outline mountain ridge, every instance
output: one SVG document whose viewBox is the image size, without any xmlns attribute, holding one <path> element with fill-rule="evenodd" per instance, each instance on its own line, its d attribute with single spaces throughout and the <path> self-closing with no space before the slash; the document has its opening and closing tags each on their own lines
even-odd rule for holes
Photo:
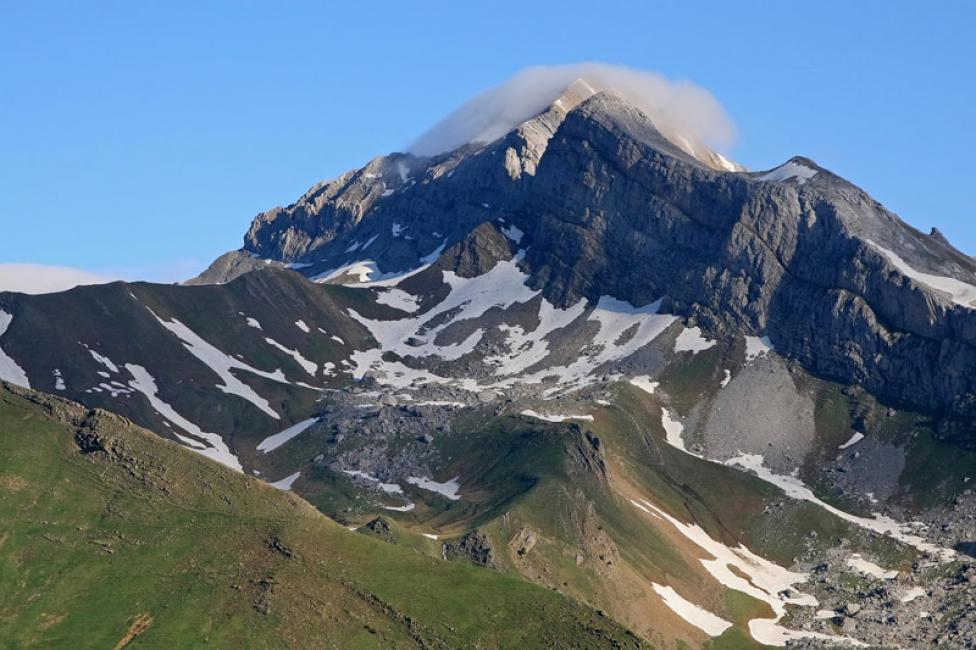
<svg viewBox="0 0 976 650">
<path fill-rule="evenodd" d="M 597 92 L 566 112 L 527 175 L 501 172 L 512 163 L 513 142 L 526 142 L 520 127 L 472 154 L 469 147 L 432 159 L 418 191 L 415 178 L 388 198 L 394 205 L 365 210 L 351 233 L 305 251 L 300 271 L 312 277 L 362 257 L 367 244 L 377 269 L 406 269 L 439 244 L 457 241 L 478 224 L 504 214 L 525 236 L 533 282 L 561 307 L 608 293 L 641 305 L 667 295 L 669 310 L 699 321 L 716 336 L 730 327 L 746 334 L 764 334 L 774 312 L 785 310 L 782 320 L 794 319 L 782 301 L 811 304 L 812 295 L 805 282 L 834 295 L 818 309 L 823 323 L 847 322 L 836 336 L 858 342 L 861 355 L 893 354 L 884 371 L 852 358 L 848 351 L 790 345 L 792 332 L 783 346 L 816 371 L 837 379 L 861 381 L 895 400 L 964 412 L 974 385 L 965 374 L 954 370 L 948 379 L 925 381 L 919 399 L 911 400 L 916 387 L 886 391 L 894 376 L 923 372 L 931 375 L 939 352 L 933 345 L 921 356 L 914 356 L 895 340 L 901 332 L 931 340 L 948 338 L 956 342 L 957 368 L 975 361 L 972 312 L 954 308 L 943 290 L 920 280 L 927 277 L 966 291 L 976 284 L 976 267 L 967 256 L 908 226 L 855 186 L 799 156 L 768 172 L 722 174 L 705 168 L 662 135 L 648 118 L 618 96 Z M 629 196 L 617 195 L 626 215 L 642 210 L 657 216 L 661 224 L 635 238 L 602 246 L 596 258 L 577 253 L 596 244 L 593 231 L 575 238 L 573 251 L 557 240 L 567 234 L 564 216 L 593 201 L 585 175 L 565 193 L 562 189 L 576 162 L 595 155 L 600 142 L 605 142 L 601 188 L 617 187 L 627 174 L 620 165 L 631 165 L 637 184 Z M 670 285 L 694 287 L 680 296 L 660 285 L 641 289 L 625 287 L 628 268 L 613 268 L 592 288 L 584 288 L 582 275 L 567 279 L 557 268 L 597 269 L 634 241 L 645 242 L 663 254 L 659 265 L 637 250 L 634 254 L 660 277 L 675 276 L 669 258 L 677 246 L 700 260 L 699 264 Z M 466 198 L 479 192 L 486 201 L 457 205 L 450 187 L 430 191 L 438 203 L 412 198 L 427 187 L 446 183 L 454 171 L 484 178 L 471 187 L 461 178 Z M 551 146 L 567 148 L 570 140 L 589 144 L 585 150 L 546 155 Z M 256 246 L 262 231 L 260 216 L 249 231 L 249 246 Z M 356 174 L 366 176 L 397 162 L 374 162 Z M 545 221 L 552 205 L 563 205 L 563 220 Z M 777 286 L 792 278 L 796 281 L 779 303 Z M 882 271 L 906 278 L 900 284 L 876 279 Z M 913 270 L 941 265 L 936 274 Z M 292 248 L 285 247 L 278 257 L 288 259 Z M 702 276 L 716 275 L 711 284 L 702 284 Z M 545 250 L 561 250 L 560 255 L 542 256 Z M 329 213 L 314 218 L 329 224 Z M 687 233 L 664 232 L 682 226 Z M 656 244 L 653 232 L 667 237 Z M 624 140 L 638 148 L 623 150 Z M 705 258 L 710 254 L 721 256 L 711 263 Z M 260 247 L 261 255 L 276 250 Z"/>
</svg>

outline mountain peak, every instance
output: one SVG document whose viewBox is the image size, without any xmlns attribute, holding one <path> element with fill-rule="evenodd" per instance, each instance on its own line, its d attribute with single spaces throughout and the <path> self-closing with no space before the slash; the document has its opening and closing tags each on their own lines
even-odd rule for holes
<svg viewBox="0 0 976 650">
<path fill-rule="evenodd" d="M 741 167 L 713 151 L 711 145 L 729 144 L 735 129 L 722 107 L 706 90 L 685 82 L 674 82 L 652 73 L 598 63 L 583 63 L 574 65 L 528 68 L 500 85 L 477 94 L 417 139 L 409 149 L 416 155 L 434 155 L 452 151 L 466 144 L 494 142 L 550 110 L 564 115 L 585 100 L 601 92 L 612 93 L 622 98 L 652 120 L 656 128 L 678 147 L 707 166 L 720 171 L 744 171 Z"/>
<path fill-rule="evenodd" d="M 572 82 L 550 106 L 566 112 L 570 111 L 582 102 L 598 93 L 585 79 L 581 77 Z"/>
</svg>

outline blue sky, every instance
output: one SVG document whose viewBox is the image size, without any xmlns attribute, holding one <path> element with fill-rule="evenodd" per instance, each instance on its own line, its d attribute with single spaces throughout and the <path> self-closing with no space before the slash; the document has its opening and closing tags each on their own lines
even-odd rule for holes
<svg viewBox="0 0 976 650">
<path fill-rule="evenodd" d="M 976 59 L 971 44 L 976 4 L 899 2 L 504 2 L 484 3 L 432 2 L 19 2 L 0 0 L 0 261 L 70 266 L 118 277 L 173 281 L 194 274 L 220 253 L 238 247 L 252 217 L 261 210 L 296 199 L 308 186 L 405 145 L 468 97 L 529 65 L 600 61 L 656 71 L 671 79 L 687 79 L 712 91 L 735 121 L 739 135 L 731 156 L 754 170 L 769 168 L 798 153 L 854 181 L 919 229 L 936 225 L 962 250 L 976 254 L 976 215 L 971 198 L 976 132 L 971 123 L 976 92 Z"/>
</svg>

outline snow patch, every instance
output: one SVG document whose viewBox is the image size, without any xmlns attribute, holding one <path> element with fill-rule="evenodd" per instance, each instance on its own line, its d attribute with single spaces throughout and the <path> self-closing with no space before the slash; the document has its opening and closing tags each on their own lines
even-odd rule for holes
<svg viewBox="0 0 976 650">
<path fill-rule="evenodd" d="M 501 387 L 518 382 L 527 383 L 539 383 L 548 377 L 557 377 L 558 381 L 555 387 L 544 392 L 547 396 L 567 392 L 589 382 L 597 370 L 602 366 L 628 357 L 654 340 L 677 320 L 676 316 L 659 314 L 661 299 L 642 307 L 636 307 L 627 302 L 608 296 L 602 296 L 586 321 L 598 323 L 599 329 L 587 348 L 587 352 L 570 365 L 545 368 L 525 377 L 508 379 L 492 386 Z"/>
<path fill-rule="evenodd" d="M 403 506 L 381 506 L 386 510 L 402 512 L 409 512 L 415 508 L 415 503 L 409 503 Z"/>
<path fill-rule="evenodd" d="M 682 437 L 683 429 L 681 422 L 676 419 L 672 418 L 670 411 L 666 407 L 662 407 L 662 425 L 665 431 L 666 436 L 665 440 L 667 444 L 680 450 L 686 453 L 690 453 L 686 448 Z"/>
<path fill-rule="evenodd" d="M 279 343 L 273 339 L 266 337 L 265 340 L 268 344 L 291 356 L 310 376 L 314 377 L 318 370 L 318 364 L 307 359 L 297 350 L 291 349 Z"/>
<path fill-rule="evenodd" d="M 119 371 L 118 366 L 107 357 L 98 353 L 87 346 L 86 344 L 82 343 L 82 344 L 89 352 L 92 357 L 99 363 L 114 373 L 118 373 Z"/>
<path fill-rule="evenodd" d="M 404 290 L 393 287 L 388 289 L 379 291 L 376 298 L 376 302 L 409 313 L 416 312 L 420 307 L 418 297 L 408 293 Z"/>
<path fill-rule="evenodd" d="M 813 596 L 795 592 L 794 585 L 807 581 L 808 574 L 792 572 L 753 553 L 742 544 L 734 549 L 712 538 L 698 524 L 685 524 L 648 501 L 630 499 L 633 505 L 647 514 L 670 523 L 678 532 L 710 555 L 712 559 L 699 559 L 702 565 L 719 583 L 728 588 L 739 591 L 768 604 L 775 614 L 775 618 L 756 618 L 749 621 L 748 626 L 750 633 L 755 640 L 763 644 L 782 647 L 790 640 L 805 638 L 815 638 L 858 645 L 864 645 L 852 639 L 806 631 L 794 631 L 779 625 L 779 621 L 786 613 L 786 604 L 813 608 L 818 603 Z"/>
<path fill-rule="evenodd" d="M 973 308 L 973 304 L 976 299 L 976 286 L 961 281 L 951 277 L 926 273 L 915 269 L 894 252 L 879 245 L 869 240 L 865 241 L 886 258 L 901 274 L 937 291 L 949 294 L 953 302 L 964 307 Z"/>
<path fill-rule="evenodd" d="M 423 271 L 436 261 L 446 247 L 446 240 L 428 255 L 420 259 L 420 266 L 410 270 L 381 273 L 377 264 L 372 260 L 362 260 L 350 263 L 318 274 L 309 279 L 315 282 L 322 283 L 349 275 L 357 279 L 358 283 L 351 286 L 370 286 L 374 287 L 387 286 L 392 286 L 406 279 Z M 363 251 L 374 240 L 375 236 L 363 247 Z"/>
<path fill-rule="evenodd" d="M 0 378 L 9 382 L 30 389 L 30 384 L 26 372 L 17 364 L 15 360 L 6 354 L 0 346 Z M 0 309 L 0 338 L 4 335 L 12 322 L 14 316 Z"/>
<path fill-rule="evenodd" d="M 897 578 L 899 574 L 899 570 L 887 570 L 867 560 L 863 559 L 860 554 L 853 554 L 847 561 L 847 566 L 853 569 L 862 575 L 867 577 L 871 577 L 882 580 L 893 580 Z"/>
<path fill-rule="evenodd" d="M 521 415 L 534 418 L 540 420 L 557 423 L 563 422 L 569 420 L 593 421 L 593 416 L 588 414 L 580 415 L 556 415 L 542 414 L 530 409 L 521 411 Z"/>
<path fill-rule="evenodd" d="M 125 368 L 133 378 L 129 383 L 130 387 L 145 396 L 153 408 L 163 417 L 196 438 L 190 438 L 173 431 L 174 435 L 191 449 L 238 471 L 243 472 L 243 468 L 237 458 L 218 434 L 204 432 L 195 424 L 177 413 L 173 407 L 159 398 L 156 381 L 144 367 L 134 364 L 125 364 Z M 205 440 L 209 447 L 198 441 Z"/>
<path fill-rule="evenodd" d="M 949 561 L 956 555 L 955 551 L 927 542 L 923 537 L 913 534 L 911 526 L 902 524 L 886 516 L 878 514 L 871 518 L 857 516 L 838 509 L 819 499 L 799 478 L 775 474 L 764 466 L 763 456 L 756 454 L 743 454 L 728 460 L 724 464 L 731 466 L 737 466 L 753 472 L 760 478 L 778 487 L 792 498 L 813 503 L 842 519 L 883 536 L 887 535 L 905 544 L 924 552 L 939 556 L 944 561 Z"/>
<path fill-rule="evenodd" d="M 257 445 L 256 450 L 267 453 L 276 449 L 300 434 L 313 425 L 318 422 L 318 418 L 311 418 L 306 420 L 299 422 L 273 435 L 266 438 Z"/>
<path fill-rule="evenodd" d="M 789 180 L 795 178 L 798 185 L 803 185 L 807 180 L 812 179 L 818 171 L 795 161 L 790 161 L 778 167 L 763 175 L 757 178 L 761 181 L 774 181 L 779 182 Z"/>
<path fill-rule="evenodd" d="M 746 348 L 745 347 L 746 362 L 768 354 L 768 353 L 776 351 L 768 336 L 759 337 L 749 336 L 745 336 Z"/>
<path fill-rule="evenodd" d="M 861 441 L 865 437 L 863 433 L 859 432 L 854 432 L 850 439 L 844 443 L 838 446 L 838 449 L 844 450 L 856 444 Z"/>
<path fill-rule="evenodd" d="M 549 353 L 548 336 L 558 330 L 568 326 L 585 312 L 586 306 L 585 299 L 566 309 L 558 309 L 543 298 L 540 303 L 538 317 L 539 323 L 533 330 L 527 331 L 519 326 L 500 325 L 499 329 L 506 334 L 507 352 L 485 358 L 486 364 L 495 366 L 494 375 L 509 376 L 523 372 L 544 359 Z"/>
<path fill-rule="evenodd" d="M 273 410 L 265 399 L 231 373 L 231 369 L 243 370 L 261 377 L 285 384 L 289 383 L 280 369 L 272 373 L 259 370 L 221 351 L 204 340 L 178 320 L 165 321 L 153 312 L 149 310 L 161 325 L 179 338 L 188 351 L 217 374 L 223 383 L 216 386 L 225 393 L 235 395 L 248 401 L 274 419 L 280 419 L 279 415 Z"/>
<path fill-rule="evenodd" d="M 708 349 L 716 345 L 717 341 L 707 339 L 703 336 L 700 327 L 685 328 L 676 339 L 674 347 L 674 352 L 691 352 L 694 354 Z"/>
<path fill-rule="evenodd" d="M 411 476 L 406 479 L 407 482 L 424 490 L 437 493 L 451 500 L 458 500 L 462 497 L 459 492 L 460 488 L 459 477 L 455 477 L 444 483 L 440 483 L 426 477 L 415 477 Z"/>
<path fill-rule="evenodd" d="M 701 630 L 710 636 L 715 637 L 719 636 L 732 626 L 732 624 L 682 597 L 671 586 L 664 586 L 652 582 L 652 588 L 663 600 L 668 607 L 684 620 Z"/>
<path fill-rule="evenodd" d="M 276 482 L 269 483 L 270 486 L 279 490 L 290 491 L 294 483 L 300 476 L 302 472 L 298 471 Z"/>
<path fill-rule="evenodd" d="M 501 232 L 509 239 L 517 245 L 520 244 L 524 235 L 523 231 L 513 224 L 512 224 L 507 227 L 501 229 Z"/>
<path fill-rule="evenodd" d="M 417 357 L 437 355 L 446 360 L 454 360 L 473 350 L 481 336 L 481 329 L 464 341 L 446 346 L 438 346 L 432 342 L 449 323 L 443 323 L 425 332 L 426 342 L 419 346 L 411 346 L 406 343 L 424 324 L 435 319 L 439 314 L 460 309 L 460 313 L 454 318 L 454 322 L 478 317 L 493 306 L 506 307 L 516 302 L 525 302 L 537 294 L 524 285 L 525 275 L 517 268 L 520 255 L 507 262 L 500 262 L 484 275 L 476 278 L 463 278 L 449 271 L 443 272 L 443 279 L 451 288 L 450 295 L 434 308 L 415 318 L 405 318 L 391 321 L 367 319 L 351 309 L 349 314 L 369 330 L 384 352 L 392 352 L 405 357 Z M 353 361 L 359 360 L 361 369 L 364 357 L 373 355 L 376 350 L 355 353 Z"/>
<path fill-rule="evenodd" d="M 306 333 L 310 333 L 310 328 L 304 321 L 300 319 L 295 322 L 296 327 L 297 327 L 302 331 Z"/>
<path fill-rule="evenodd" d="M 914 587 L 903 592 L 899 599 L 903 603 L 910 603 L 918 598 L 926 595 L 926 590 L 921 587 Z"/>
<path fill-rule="evenodd" d="M 653 394 L 659 385 L 660 382 L 652 381 L 650 377 L 646 375 L 632 377 L 627 381 L 631 384 L 643 390 L 649 394 Z"/>
<path fill-rule="evenodd" d="M 378 488 L 382 491 L 386 493 L 402 495 L 403 493 L 402 489 L 399 484 L 393 483 L 384 483 L 379 479 L 370 475 L 365 472 L 357 470 L 342 470 L 342 472 L 348 475 L 360 478 L 373 483 L 376 483 Z"/>
</svg>

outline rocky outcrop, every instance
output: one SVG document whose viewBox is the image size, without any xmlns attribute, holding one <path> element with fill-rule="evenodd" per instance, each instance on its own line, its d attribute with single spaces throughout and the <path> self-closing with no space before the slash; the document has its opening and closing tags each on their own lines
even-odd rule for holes
<svg viewBox="0 0 976 650">
<path fill-rule="evenodd" d="M 264 268 L 268 266 L 281 266 L 281 263 L 261 259 L 251 253 L 241 250 L 227 252 L 218 258 L 201 274 L 184 282 L 185 285 L 223 284 L 252 271 Z"/>
<path fill-rule="evenodd" d="M 473 530 L 454 542 L 448 542 L 443 545 L 443 551 L 445 559 L 466 561 L 476 565 L 495 569 L 499 568 L 496 559 L 492 541 L 485 532 L 478 530 Z"/>
</svg>

